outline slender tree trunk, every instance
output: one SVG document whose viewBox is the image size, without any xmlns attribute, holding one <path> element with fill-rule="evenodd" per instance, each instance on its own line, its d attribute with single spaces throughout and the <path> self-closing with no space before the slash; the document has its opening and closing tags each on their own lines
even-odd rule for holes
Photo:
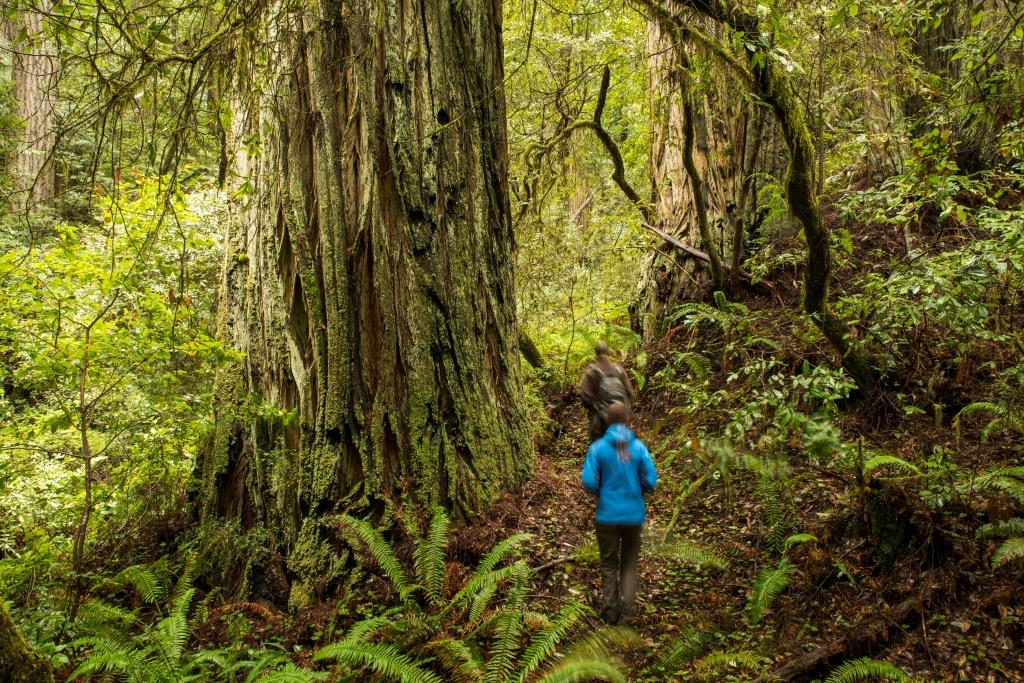
<svg viewBox="0 0 1024 683">
<path fill-rule="evenodd" d="M 344 573 L 329 513 L 342 508 L 444 505 L 465 519 L 531 474 L 532 454 L 521 396 L 512 259 L 514 245 L 508 198 L 500 7 L 499 1 L 398 0 L 355 4 L 329 0 L 268 20 L 266 53 L 254 54 L 236 84 L 236 142 L 249 141 L 249 152 L 235 161 L 245 195 L 227 239 L 221 334 L 246 356 L 239 369 L 220 378 L 224 397 L 211 444 L 200 464 L 199 507 L 205 520 L 237 519 L 243 529 L 259 528 L 269 537 L 268 550 L 286 556 L 293 604 L 300 604 Z"/>
<path fill-rule="evenodd" d="M 58 66 L 57 59 L 45 36 L 44 16 L 51 8 L 51 0 L 38 0 L 38 10 L 26 9 L 18 12 L 17 17 L 5 23 L 13 52 L 11 74 L 14 105 L 13 116 L 21 126 L 8 167 L 13 183 L 10 205 L 13 210 L 30 210 L 40 205 L 49 203 L 54 197 L 56 181 L 52 156 L 55 143 L 55 123 L 54 119 Z"/>
<path fill-rule="evenodd" d="M 0 601 L 0 681 L 11 683 L 52 683 L 54 679 L 50 665 L 36 653 L 32 649 L 10 617 L 1 599 Z"/>
</svg>

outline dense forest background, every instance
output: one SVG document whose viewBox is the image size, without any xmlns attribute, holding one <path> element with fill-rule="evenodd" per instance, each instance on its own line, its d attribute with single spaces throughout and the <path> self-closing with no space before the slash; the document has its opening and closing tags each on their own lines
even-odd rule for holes
<svg viewBox="0 0 1024 683">
<path fill-rule="evenodd" d="M 0 18 L 0 681 L 302 681 L 1023 680 L 1024 436 L 1024 6 L 1007 0 L 726 1 L 644 0 L 247 0 L 14 0 Z M 620 627 L 601 626 L 593 608 L 599 583 L 592 503 L 578 483 L 589 440 L 576 388 L 599 340 L 606 339 L 638 387 L 634 424 L 661 472 L 644 533 L 639 614 Z"/>
</svg>

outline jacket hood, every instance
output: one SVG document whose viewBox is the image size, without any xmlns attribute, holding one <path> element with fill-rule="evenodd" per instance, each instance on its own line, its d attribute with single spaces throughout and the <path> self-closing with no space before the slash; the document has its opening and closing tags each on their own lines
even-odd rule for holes
<svg viewBox="0 0 1024 683">
<path fill-rule="evenodd" d="M 634 438 L 633 432 L 623 424 L 616 423 L 608 426 L 604 437 L 613 443 L 631 442 Z"/>
</svg>

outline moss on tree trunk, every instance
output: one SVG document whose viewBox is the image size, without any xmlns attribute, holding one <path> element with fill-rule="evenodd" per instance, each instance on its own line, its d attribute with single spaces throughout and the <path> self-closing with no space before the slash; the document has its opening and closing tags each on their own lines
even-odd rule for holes
<svg viewBox="0 0 1024 683">
<path fill-rule="evenodd" d="M 54 679 L 51 666 L 31 648 L 13 622 L 2 601 L 0 601 L 0 681 L 7 683 L 52 683 Z"/>
<path fill-rule="evenodd" d="M 236 159 L 236 173 L 245 180 L 228 241 L 221 334 L 246 356 L 238 368 L 222 377 L 223 398 L 212 443 L 201 463 L 200 509 L 204 520 L 238 519 L 243 529 L 265 529 L 268 552 L 287 556 L 293 602 L 301 602 L 341 573 L 330 514 L 342 508 L 443 505 L 465 519 L 532 473 L 533 456 L 521 396 L 512 260 L 513 236 L 507 190 L 507 158 L 499 3 L 428 0 L 350 4 L 338 0 L 316 3 L 268 21 L 263 49 L 243 60 L 236 84 L 234 143 L 250 152 Z"/>
</svg>

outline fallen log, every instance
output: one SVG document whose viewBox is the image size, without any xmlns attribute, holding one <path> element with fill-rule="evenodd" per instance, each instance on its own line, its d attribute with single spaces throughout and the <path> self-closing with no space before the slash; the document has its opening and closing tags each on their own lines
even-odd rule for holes
<svg viewBox="0 0 1024 683">
<path fill-rule="evenodd" d="M 818 678 L 845 660 L 867 655 L 877 650 L 877 644 L 889 641 L 902 624 L 915 625 L 921 620 L 933 601 L 938 591 L 944 584 L 939 578 L 940 570 L 932 570 L 923 576 L 923 588 L 902 601 L 889 613 L 873 624 L 857 626 L 843 638 L 837 639 L 804 654 L 798 656 L 767 674 L 755 679 L 755 683 L 766 683 L 780 681 L 807 681 Z"/>
</svg>

